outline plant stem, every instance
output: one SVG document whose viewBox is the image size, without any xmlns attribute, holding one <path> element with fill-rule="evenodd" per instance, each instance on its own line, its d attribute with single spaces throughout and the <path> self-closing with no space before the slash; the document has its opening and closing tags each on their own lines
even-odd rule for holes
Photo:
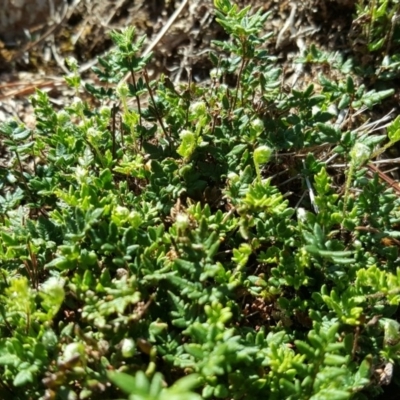
<svg viewBox="0 0 400 400">
<path fill-rule="evenodd" d="M 147 70 L 145 68 L 143 72 L 146 83 L 154 108 L 157 118 L 165 135 L 168 139 L 169 135 L 167 132 L 162 120 L 162 116 L 159 114 L 158 110 L 152 91 L 150 87 Z"/>
</svg>

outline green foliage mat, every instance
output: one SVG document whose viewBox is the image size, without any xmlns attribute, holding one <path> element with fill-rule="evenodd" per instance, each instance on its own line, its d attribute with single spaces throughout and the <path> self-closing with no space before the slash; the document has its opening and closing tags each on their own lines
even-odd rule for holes
<svg viewBox="0 0 400 400">
<path fill-rule="evenodd" d="M 328 55 L 313 48 L 298 63 L 330 65 L 342 79 L 333 80 L 321 74 L 318 94 L 312 85 L 302 89 L 283 89 L 280 69 L 262 46 L 270 36 L 258 37 L 268 15 L 238 9 L 227 0 L 215 0 L 217 20 L 231 37 L 231 41 L 213 43 L 217 50 L 209 55 L 214 65 L 208 84 L 190 83 L 174 86 L 167 76 L 150 83 L 145 66 L 151 56 L 140 57 L 144 37 L 135 41 L 134 28 L 111 34 L 117 49 L 102 59 L 96 71 L 100 85 L 83 85 L 73 59 L 66 80 L 76 95 L 65 108 L 57 112 L 44 92 L 38 91 L 32 99 L 37 122 L 33 130 L 12 121 L 1 126 L 2 142 L 9 155 L 9 166 L 0 168 L 0 333 L 0 397 L 16 399 L 151 399 L 293 399 L 328 400 L 373 398 L 393 379 L 400 348 L 398 309 L 400 298 L 400 275 L 398 250 L 399 198 L 376 177 L 367 177 L 365 165 L 400 139 L 400 117 L 393 120 L 387 128 L 388 135 L 375 135 L 366 129 L 345 129 L 336 123 L 342 110 L 356 117 L 393 94 L 393 89 L 371 90 L 356 84 L 356 69 L 350 61 Z M 339 178 L 326 161 L 333 156 L 345 166 Z M 81 99 L 84 90 L 101 104 L 96 108 Z M 129 71 L 132 84 L 119 83 Z M 379 29 L 372 40 L 379 40 Z"/>
</svg>

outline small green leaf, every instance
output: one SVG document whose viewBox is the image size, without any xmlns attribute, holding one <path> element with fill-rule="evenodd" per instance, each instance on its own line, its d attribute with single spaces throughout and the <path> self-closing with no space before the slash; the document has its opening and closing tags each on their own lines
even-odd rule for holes
<svg viewBox="0 0 400 400">
<path fill-rule="evenodd" d="M 20 361 L 19 357 L 15 356 L 17 355 L 9 354 L 5 354 L 7 355 L 0 356 L 0 365 L 17 365 Z"/>
<path fill-rule="evenodd" d="M 315 356 L 315 353 L 316 349 L 314 349 L 309 345 L 306 342 L 297 340 L 296 339 L 295 344 L 300 353 L 304 354 L 309 360 L 313 360 Z"/>
<path fill-rule="evenodd" d="M 343 110 L 349 107 L 351 100 L 349 94 L 345 93 L 342 97 L 338 105 L 338 109 L 341 110 Z"/>
<path fill-rule="evenodd" d="M 29 383 L 32 383 L 33 381 L 33 375 L 31 371 L 25 369 L 18 372 L 13 381 L 14 386 L 19 387 L 19 386 L 23 386 Z"/>
<path fill-rule="evenodd" d="M 346 365 L 348 362 L 348 357 L 332 354 L 326 354 L 324 358 L 324 363 L 327 365 L 338 365 L 336 366 Z"/>
<path fill-rule="evenodd" d="M 184 347 L 187 353 L 188 353 L 196 358 L 200 360 L 203 359 L 204 355 L 204 352 L 202 348 L 199 344 L 192 343 L 190 344 L 185 344 Z"/>
<path fill-rule="evenodd" d="M 389 139 L 391 143 L 395 143 L 400 140 L 400 115 L 396 117 L 394 121 L 391 122 L 387 129 Z"/>
<path fill-rule="evenodd" d="M 108 378 L 117 386 L 127 394 L 136 394 L 140 395 L 147 396 L 147 391 L 139 390 L 137 383 L 135 378 L 125 373 L 120 372 L 108 371 L 107 374 Z"/>
<path fill-rule="evenodd" d="M 349 76 L 348 74 L 346 82 L 346 90 L 348 94 L 354 94 L 355 92 L 355 88 L 353 79 L 350 74 Z"/>
</svg>

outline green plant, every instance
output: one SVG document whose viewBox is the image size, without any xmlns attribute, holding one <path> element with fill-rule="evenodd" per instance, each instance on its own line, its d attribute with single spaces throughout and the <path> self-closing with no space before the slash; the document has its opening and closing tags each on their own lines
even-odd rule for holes
<svg viewBox="0 0 400 400">
<path fill-rule="evenodd" d="M 140 57 L 144 37 L 134 43 L 135 29 L 111 33 L 117 49 L 102 59 L 96 71 L 102 84 L 82 86 L 75 63 L 70 61 L 71 75 L 65 79 L 78 97 L 83 89 L 103 102 L 100 108 L 78 98 L 58 112 L 40 89 L 32 98 L 37 122 L 33 130 L 12 121 L 2 125 L 0 131 L 10 157 L 10 168 L 1 170 L 0 285 L 0 397 L 22 399 L 122 398 L 121 390 L 132 399 L 262 398 L 277 399 L 363 399 L 383 391 L 377 372 L 384 365 L 398 365 L 400 336 L 397 313 L 400 300 L 398 246 L 381 246 L 382 241 L 398 240 L 399 199 L 375 177 L 368 179 L 362 166 L 386 146 L 379 147 L 385 137 L 352 128 L 345 131 L 334 124 L 333 106 L 359 112 L 365 104 L 370 109 L 392 94 L 392 90 L 368 91 L 351 77 L 339 82 L 320 75 L 321 90 L 317 93 L 313 85 L 283 92 L 278 66 L 262 45 L 271 35 L 258 36 L 269 14 L 240 10 L 228 0 L 215 0 L 217 20 L 231 36 L 228 42 L 215 42 L 210 58 L 214 65 L 209 84 L 174 84 L 165 76 L 150 82 L 145 68 L 150 56 Z M 344 192 L 335 191 L 330 166 L 316 149 L 328 149 L 346 164 Z M 390 144 L 398 140 L 398 117 L 388 127 Z M 324 55 L 312 47 L 306 63 Z M 315 193 L 313 197 L 302 196 L 307 180 Z M 119 84 L 125 73 L 130 72 L 132 83 Z"/>
<path fill-rule="evenodd" d="M 123 373 L 109 373 L 109 376 L 112 381 L 129 395 L 129 400 L 198 400 L 202 398 L 199 395 L 189 391 L 196 385 L 197 377 L 193 374 L 189 376 L 182 378 L 175 382 L 173 386 L 169 388 L 163 388 L 162 374 L 156 372 L 151 382 L 148 379 L 142 371 L 138 371 L 135 378 Z"/>
</svg>

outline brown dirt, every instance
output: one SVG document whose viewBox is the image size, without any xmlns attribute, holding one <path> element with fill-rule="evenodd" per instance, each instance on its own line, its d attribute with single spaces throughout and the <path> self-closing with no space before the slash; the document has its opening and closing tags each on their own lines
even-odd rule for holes
<svg viewBox="0 0 400 400">
<path fill-rule="evenodd" d="M 212 0 L 118 0 L 76 0 L 66 7 L 55 8 L 46 23 L 38 27 L 28 23 L 24 26 L 20 19 L 12 26 L 7 26 L 8 36 L 0 29 L 4 42 L 0 42 L 0 122 L 12 116 L 32 124 L 32 111 L 26 99 L 33 93 L 36 87 L 49 91 L 54 103 L 62 106 L 69 93 L 64 84 L 62 77 L 67 71 L 65 63 L 66 57 L 74 56 L 78 61 L 85 80 L 93 79 L 89 68 L 96 63 L 97 58 L 112 48 L 109 31 L 135 25 L 138 36 L 147 35 L 146 46 L 155 43 L 157 35 L 162 29 L 182 2 L 187 3 L 172 25 L 154 47 L 154 56 L 149 68 L 152 77 L 165 72 L 173 81 L 185 81 L 189 70 L 196 81 L 207 80 L 211 64 L 208 58 L 208 53 L 214 39 L 222 40 L 227 37 L 215 20 Z M 274 36 L 265 45 L 271 54 L 276 55 L 284 70 L 284 80 L 290 83 L 295 73 L 294 59 L 313 42 L 319 48 L 331 51 L 349 52 L 352 32 L 352 18 L 355 12 L 355 0 L 263 0 L 238 0 L 239 7 L 248 6 L 272 13 L 265 26 L 265 32 L 273 32 Z M 305 70 L 296 82 L 300 86 L 315 81 L 318 70 L 310 71 Z M 20 31 L 23 27 L 32 32 L 32 41 L 24 41 Z M 290 28 L 284 27 L 291 20 Z M 15 33 L 12 39 L 9 32 Z M 0 0 L 4 3 L 12 0 Z"/>
</svg>

